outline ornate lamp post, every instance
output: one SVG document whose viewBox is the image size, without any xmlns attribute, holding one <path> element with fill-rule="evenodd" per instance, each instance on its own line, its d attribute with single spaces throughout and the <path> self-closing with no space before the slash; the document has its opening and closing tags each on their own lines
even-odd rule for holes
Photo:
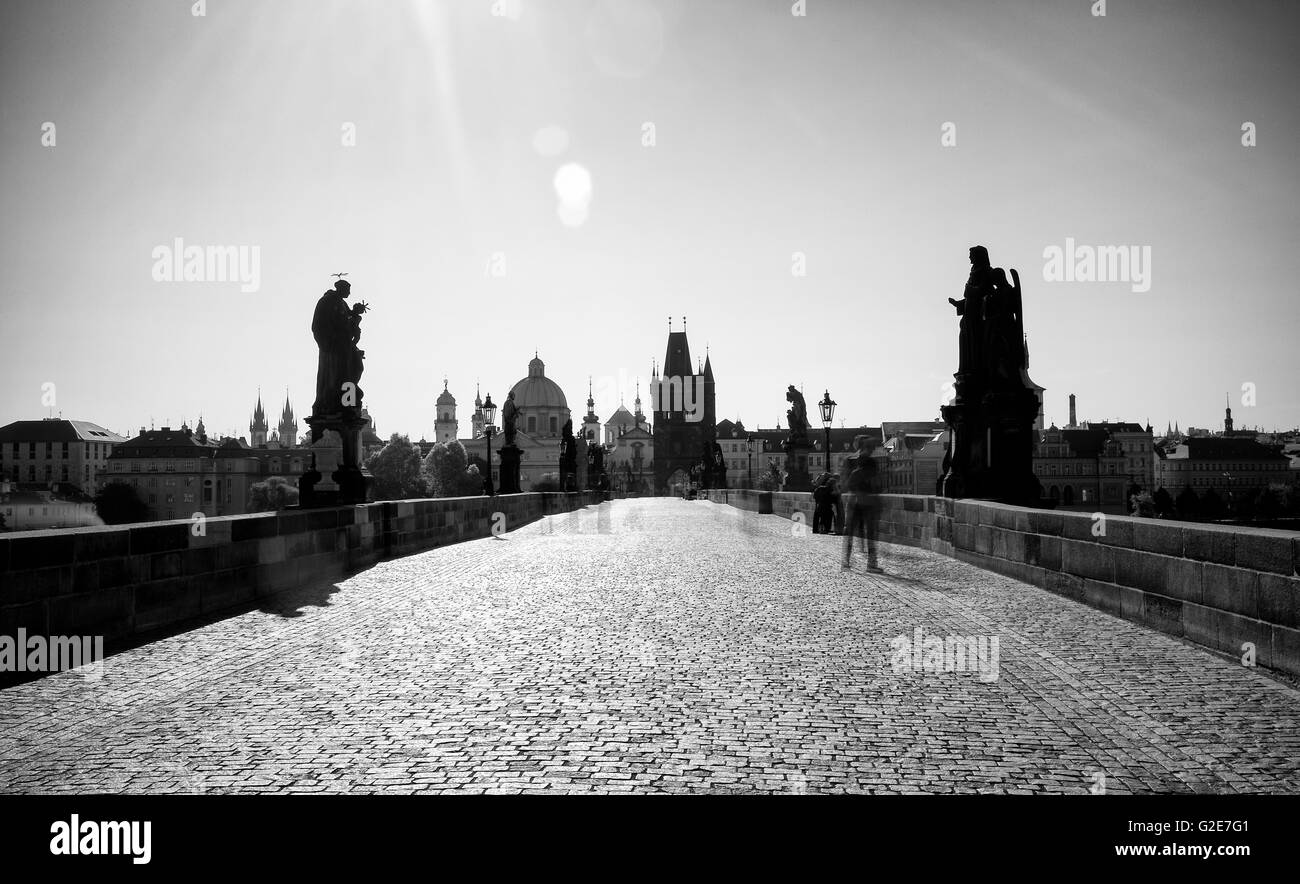
<svg viewBox="0 0 1300 884">
<path fill-rule="evenodd" d="M 823 399 L 819 404 L 820 411 L 825 433 L 825 469 L 828 474 L 831 470 L 830 460 L 831 454 L 831 447 L 830 434 L 834 412 L 837 403 L 830 399 L 827 388 Z"/>
<path fill-rule="evenodd" d="M 753 489 L 752 464 L 753 456 L 755 448 L 755 441 L 753 435 L 748 435 L 746 442 L 746 446 L 748 454 L 748 487 Z"/>
<path fill-rule="evenodd" d="M 483 406 L 484 421 L 485 419 L 483 434 L 486 440 L 487 450 L 487 492 L 490 496 L 495 494 L 495 488 L 492 479 L 492 463 L 491 440 L 495 430 L 494 423 L 496 415 L 497 407 L 492 401 L 489 393 L 486 397 Z"/>
</svg>

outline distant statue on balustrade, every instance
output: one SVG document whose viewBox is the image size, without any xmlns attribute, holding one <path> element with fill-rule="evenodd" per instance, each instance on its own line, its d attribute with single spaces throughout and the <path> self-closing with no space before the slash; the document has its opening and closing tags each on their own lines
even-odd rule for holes
<svg viewBox="0 0 1300 884">
<path fill-rule="evenodd" d="M 342 417 L 345 410 L 354 416 L 361 412 L 363 394 L 359 384 L 364 367 L 364 351 L 357 346 L 361 335 L 360 319 L 368 309 L 367 302 L 360 302 L 349 308 L 345 302 L 350 294 L 350 283 L 340 278 L 333 288 L 322 295 L 315 308 L 311 329 L 319 348 L 316 398 L 313 404 L 313 417 Z"/>
<path fill-rule="evenodd" d="M 515 392 L 511 390 L 501 410 L 505 446 L 514 446 L 516 437 L 518 408 L 515 402 Z"/>
<path fill-rule="evenodd" d="M 793 385 L 789 385 L 785 398 L 792 403 L 791 408 L 787 410 L 787 420 L 790 430 L 788 441 L 792 443 L 806 443 L 808 429 L 807 410 L 804 397 Z"/>
<path fill-rule="evenodd" d="M 1002 268 L 992 268 L 987 249 L 981 245 L 969 249 L 971 271 L 961 300 L 948 299 L 960 317 L 958 381 L 963 390 L 981 388 L 1017 388 L 1020 380 L 1020 370 L 1026 367 L 1020 279 L 1016 270 L 1010 270 L 1011 282 Z"/>
<path fill-rule="evenodd" d="M 568 419 L 562 429 L 560 448 L 561 491 L 577 491 L 576 484 L 577 462 L 576 442 L 573 432 L 572 420 Z"/>
</svg>

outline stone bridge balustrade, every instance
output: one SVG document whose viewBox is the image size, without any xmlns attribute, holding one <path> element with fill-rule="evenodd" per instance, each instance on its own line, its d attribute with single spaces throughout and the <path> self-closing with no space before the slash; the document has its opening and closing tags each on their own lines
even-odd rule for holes
<svg viewBox="0 0 1300 884">
<path fill-rule="evenodd" d="M 600 494 L 535 492 L 498 496 L 410 500 L 271 513 L 205 518 L 200 535 L 190 520 L 0 534 L 0 635 L 15 635 L 20 627 L 32 635 L 96 635 L 110 643 L 234 611 L 281 592 L 342 577 L 387 558 L 490 535 L 495 522 L 509 531 L 547 515 L 571 511 L 601 501 Z"/>
<path fill-rule="evenodd" d="M 880 540 L 929 549 L 1042 588 L 1240 659 L 1253 644 L 1256 665 L 1300 677 L 1300 535 L 1287 531 L 1062 511 L 1040 510 L 978 500 L 956 500 L 931 496 L 881 495 Z M 761 491 L 726 490 L 726 504 L 742 509 L 790 518 L 800 511 L 810 526 L 813 506 L 810 493 Z M 713 500 L 723 502 L 722 492 L 714 492 Z M 852 496 L 845 494 L 844 505 L 850 507 Z"/>
</svg>

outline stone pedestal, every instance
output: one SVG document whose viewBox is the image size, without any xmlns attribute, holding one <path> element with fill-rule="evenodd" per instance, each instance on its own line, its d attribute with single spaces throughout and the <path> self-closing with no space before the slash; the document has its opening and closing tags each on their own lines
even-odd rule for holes
<svg viewBox="0 0 1300 884">
<path fill-rule="evenodd" d="M 498 493 L 505 494 L 520 493 L 520 469 L 521 451 L 517 446 L 507 445 L 500 449 L 500 459 Z"/>
<path fill-rule="evenodd" d="M 786 455 L 786 476 L 782 491 L 811 491 L 811 479 L 809 471 L 809 454 L 812 446 L 805 440 L 788 440 L 781 445 Z"/>
<path fill-rule="evenodd" d="M 312 469 L 303 475 L 299 481 L 300 505 L 305 508 L 323 507 L 371 502 L 373 498 L 373 479 L 368 472 L 361 468 L 362 432 L 369 422 L 358 415 L 345 413 L 341 416 L 313 416 L 306 419 L 312 435 Z"/>
<path fill-rule="evenodd" d="M 978 498 L 1025 506 L 1037 506 L 1041 495 L 1041 487 L 1032 470 L 1034 422 L 1038 412 L 1038 401 L 1032 390 L 1015 390 L 987 393 L 975 401 L 965 401 L 960 388 L 955 403 L 941 409 L 942 416 L 951 429 L 950 466 L 942 481 L 942 495 L 953 498 Z"/>
</svg>

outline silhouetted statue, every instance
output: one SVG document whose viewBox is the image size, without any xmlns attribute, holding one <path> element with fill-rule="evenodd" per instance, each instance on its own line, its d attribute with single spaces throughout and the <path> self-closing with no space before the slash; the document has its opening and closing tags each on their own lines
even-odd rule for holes
<svg viewBox="0 0 1300 884">
<path fill-rule="evenodd" d="M 715 442 L 712 444 L 713 473 L 712 479 L 714 488 L 723 489 L 727 488 L 726 479 L 727 466 L 723 451 L 719 443 Z"/>
<path fill-rule="evenodd" d="M 1018 273 L 1014 269 L 1010 271 L 1014 284 L 1009 283 L 1002 267 L 991 271 L 992 287 L 991 294 L 984 299 L 984 351 L 991 383 L 1000 388 L 1013 387 L 1019 384 L 1021 369 L 1025 367 L 1021 310 L 1021 291 Z"/>
<path fill-rule="evenodd" d="M 345 408 L 355 413 L 361 412 L 363 394 L 359 382 L 363 369 L 364 352 L 357 347 L 361 335 L 360 326 L 361 317 L 368 309 L 366 302 L 358 302 L 350 310 L 345 302 L 350 293 L 350 282 L 340 279 L 333 289 L 323 294 L 316 306 L 312 323 L 312 332 L 319 348 L 316 400 L 313 404 L 313 416 L 340 416 Z M 351 389 L 345 390 L 345 384 L 352 384 Z"/>
<path fill-rule="evenodd" d="M 790 442 L 806 440 L 808 427 L 806 406 L 804 397 L 793 385 L 789 385 L 785 398 L 792 403 L 791 408 L 787 410 L 787 419 L 790 429 Z"/>
<path fill-rule="evenodd" d="M 515 403 L 515 395 L 512 389 L 508 395 L 507 399 L 501 410 L 504 436 L 506 447 L 515 445 L 517 417 L 518 408 Z"/>
<path fill-rule="evenodd" d="M 1041 405 L 1027 373 L 1027 356 L 1024 340 L 1023 303 L 1019 274 L 992 267 L 986 248 L 974 245 L 969 252 L 971 268 L 962 301 L 950 299 L 960 318 L 959 359 L 953 403 L 941 407 L 941 415 L 951 431 L 941 488 L 944 496 L 981 498 L 1022 505 L 1035 505 L 1041 497 L 1041 486 L 1033 472 L 1034 424 Z"/>
<path fill-rule="evenodd" d="M 576 441 L 573 434 L 572 420 L 568 419 L 563 426 L 561 438 L 560 455 L 561 490 L 566 491 L 575 491 L 577 464 Z"/>
<path fill-rule="evenodd" d="M 971 269 L 962 300 L 948 299 L 955 308 L 960 318 L 958 375 L 975 376 L 983 372 L 984 365 L 981 346 L 984 336 L 985 299 L 992 293 L 991 267 L 987 250 L 984 246 L 973 246 L 969 251 Z"/>
</svg>

